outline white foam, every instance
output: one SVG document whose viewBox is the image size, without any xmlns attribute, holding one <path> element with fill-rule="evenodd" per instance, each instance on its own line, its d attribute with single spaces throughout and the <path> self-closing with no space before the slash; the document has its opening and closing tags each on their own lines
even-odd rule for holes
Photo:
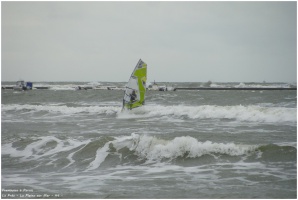
<svg viewBox="0 0 298 200">
<path fill-rule="evenodd" d="M 71 114 L 73 114 L 85 112 L 89 113 L 108 114 L 112 114 L 116 113 L 120 111 L 120 107 L 114 106 L 91 106 L 71 107 L 63 105 L 31 105 L 7 104 L 3 105 L 2 103 L 2 111 L 16 111 L 25 110 L 42 111 L 46 111 L 54 113 Z"/>
<path fill-rule="evenodd" d="M 33 84 L 33 88 L 38 87 L 46 87 L 50 90 L 56 90 L 54 91 L 62 90 L 60 91 L 72 90 L 76 90 L 74 89 L 78 86 L 85 87 L 91 87 L 93 88 L 101 84 L 98 82 L 93 82 L 87 83 L 79 82 L 59 83 L 61 84 L 46 82 L 43 83 L 41 82 L 37 83 L 35 83 Z"/>
<path fill-rule="evenodd" d="M 92 161 L 86 170 L 93 170 L 99 167 L 104 161 L 109 153 L 109 149 L 110 143 L 118 151 L 126 147 L 127 148 L 139 157 L 139 159 L 145 159 L 149 162 L 158 162 L 164 159 L 174 159 L 180 157 L 186 156 L 190 158 L 195 158 L 200 157 L 203 155 L 226 154 L 232 156 L 248 155 L 250 153 L 256 150 L 258 146 L 250 145 L 237 145 L 233 143 L 214 143 L 209 141 L 201 142 L 194 138 L 189 136 L 183 137 L 177 137 L 172 140 L 165 140 L 157 138 L 152 136 L 142 135 L 132 133 L 131 136 L 116 137 L 115 140 L 106 143 L 104 147 L 98 149 L 96 153 L 96 157 L 93 162 Z M 120 160 L 122 155 L 119 154 Z"/>
<path fill-rule="evenodd" d="M 291 85 L 286 83 L 268 83 L 270 84 L 262 83 L 263 84 L 259 83 L 245 83 L 241 82 L 243 83 L 239 83 L 239 85 L 236 85 L 233 87 L 238 88 L 287 88 L 291 87 Z"/>
<path fill-rule="evenodd" d="M 7 104 L 2 105 L 2 112 L 9 111 L 15 111 L 26 110 L 26 112 L 31 111 L 47 111 L 53 113 L 71 114 L 82 113 L 88 113 L 105 114 L 109 115 L 117 113 L 116 117 L 120 119 L 139 118 L 149 118 L 162 117 L 166 116 L 171 117 L 181 118 L 187 117 L 193 119 L 234 119 L 239 121 L 260 122 L 272 123 L 297 122 L 297 108 L 273 107 L 253 105 L 244 106 L 240 105 L 232 106 L 217 106 L 213 105 L 191 106 L 180 105 L 170 106 L 152 105 L 148 105 L 128 111 L 121 112 L 121 106 L 89 106 L 71 107 L 63 105 L 29 105 Z"/>
<path fill-rule="evenodd" d="M 76 148 L 82 145 L 88 144 L 91 140 L 81 141 L 75 140 L 73 139 L 61 140 L 53 136 L 44 136 L 46 137 L 36 138 L 34 139 L 38 140 L 29 144 L 22 150 L 17 149 L 17 148 L 13 147 L 13 143 L 3 144 L 1 148 L 3 156 L 5 154 L 6 154 L 12 157 L 21 157 L 22 160 L 36 160 L 42 157 L 55 155 L 58 153 L 62 152 L 66 152 Z M 55 145 L 50 147 L 46 147 L 46 145 L 51 142 L 55 142 L 56 144 Z"/>
<path fill-rule="evenodd" d="M 110 142 L 107 143 L 103 146 L 105 147 L 100 148 L 97 150 L 95 159 L 90 163 L 87 169 L 89 172 L 89 170 L 93 170 L 97 168 L 101 165 L 102 162 L 104 162 L 105 158 L 108 156 L 109 152 L 108 153 Z"/>
<path fill-rule="evenodd" d="M 273 107 L 249 106 L 244 106 L 240 105 L 236 106 L 216 106 L 212 105 L 196 106 L 185 106 L 179 105 L 177 106 L 145 106 L 139 109 L 141 110 L 130 112 L 133 114 L 144 113 L 147 117 L 170 116 L 181 117 L 186 116 L 192 119 L 209 119 L 207 118 L 216 119 L 235 119 L 240 121 L 261 122 L 297 122 L 297 108 Z"/>
<path fill-rule="evenodd" d="M 210 141 L 201 142 L 194 138 L 189 136 L 177 137 L 172 140 L 165 140 L 159 139 L 155 137 L 143 135 L 132 134 L 133 143 L 130 149 L 135 151 L 137 155 L 143 158 L 150 160 L 160 160 L 164 158 L 173 159 L 178 157 L 182 157 L 186 155 L 191 158 L 201 157 L 202 155 L 211 154 L 225 154 L 233 156 L 245 155 L 256 149 L 257 147 L 253 145 L 237 145 L 233 143 L 214 143 Z"/>
<path fill-rule="evenodd" d="M 110 144 L 113 144 L 115 148 L 119 150 L 125 147 L 130 146 L 131 146 L 131 141 L 132 137 L 128 136 L 123 136 L 121 137 L 116 137 L 114 141 L 110 141 L 105 144 L 102 148 L 98 148 L 96 154 L 95 159 L 91 162 L 87 168 L 87 171 L 97 169 L 104 161 L 108 155 L 109 154 L 109 150 Z M 121 159 L 121 154 L 120 157 Z"/>
<path fill-rule="evenodd" d="M 245 157 L 254 153 L 258 154 L 259 145 L 252 145 L 236 144 L 232 142 L 228 143 L 218 143 L 210 141 L 206 141 L 202 142 L 195 138 L 187 136 L 176 137 L 172 139 L 161 139 L 157 137 L 132 133 L 132 135 L 116 137 L 111 141 L 107 141 L 102 147 L 93 150 L 96 151 L 95 156 L 86 169 L 86 171 L 94 170 L 100 167 L 111 152 L 110 146 L 114 148 L 112 155 L 118 155 L 120 160 L 124 158 L 121 149 L 126 148 L 132 153 L 136 155 L 141 160 L 145 160 L 149 163 L 158 163 L 164 159 L 172 160 L 180 157 L 197 158 L 207 155 L 211 155 L 215 158 L 222 155 L 239 156 Z M 67 168 L 75 162 L 73 156 L 91 142 L 90 138 L 89 140 L 66 139 L 62 140 L 53 136 L 47 136 L 39 138 L 31 138 L 36 141 L 32 142 L 22 149 L 19 149 L 14 143 L 2 144 L 2 155 L 8 155 L 12 157 L 17 157 L 24 161 L 32 160 L 36 160 L 44 158 L 51 158 L 50 164 L 59 159 L 58 155 L 62 152 L 69 153 L 66 157 L 70 162 L 63 168 Z M 52 146 L 48 144 L 52 142 Z"/>
<path fill-rule="evenodd" d="M 297 142 L 280 142 L 276 143 L 273 143 L 279 146 L 289 146 L 293 147 L 297 149 Z"/>
</svg>

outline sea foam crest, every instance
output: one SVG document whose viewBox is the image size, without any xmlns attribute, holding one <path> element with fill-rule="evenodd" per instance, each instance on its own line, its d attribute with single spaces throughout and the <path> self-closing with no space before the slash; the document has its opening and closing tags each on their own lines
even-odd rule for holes
<svg viewBox="0 0 298 200">
<path fill-rule="evenodd" d="M 130 148 L 131 151 L 135 151 L 135 154 L 143 158 L 150 160 L 160 160 L 164 158 L 170 159 L 174 159 L 178 157 L 186 156 L 192 158 L 200 157 L 207 154 L 226 154 L 231 156 L 235 156 L 244 155 L 253 151 L 258 147 L 250 145 L 237 145 L 233 143 L 214 143 L 210 141 L 202 142 L 199 141 L 195 138 L 189 136 L 185 136 L 177 137 L 171 140 L 165 140 L 156 138 L 156 137 L 144 135 L 132 134 L 132 140 L 133 142 Z"/>
<path fill-rule="evenodd" d="M 83 152 L 85 153 L 87 146 L 89 150 L 87 162 L 86 171 L 94 170 L 101 166 L 103 162 L 107 159 L 109 155 L 118 156 L 120 160 L 125 159 L 130 155 L 136 155 L 138 160 L 148 162 L 146 163 L 161 162 L 164 160 L 174 160 L 178 158 L 198 158 L 207 155 L 211 155 L 216 158 L 221 155 L 236 156 L 245 156 L 254 154 L 258 155 L 262 150 L 271 149 L 271 146 L 263 146 L 261 150 L 259 145 L 236 144 L 232 142 L 226 143 L 218 143 L 210 141 L 206 141 L 202 142 L 195 138 L 187 136 L 176 137 L 172 139 L 162 139 L 155 136 L 142 135 L 134 133 L 128 136 L 111 137 L 109 140 L 98 138 L 98 140 L 85 139 L 81 140 L 70 138 L 59 139 L 59 138 L 53 136 L 49 136 L 28 138 L 24 138 L 20 141 L 3 144 L 1 148 L 2 150 L 2 155 L 8 155 L 12 157 L 18 158 L 22 161 L 29 161 L 33 160 L 50 164 L 62 158 L 66 158 L 69 162 L 65 162 L 63 168 L 66 168 L 74 164 L 82 165 L 78 163 L 77 156 Z M 102 143 L 102 141 L 106 141 L 100 145 L 90 145 Z M 288 146 L 288 144 L 280 144 L 281 146 L 285 145 Z"/>
<path fill-rule="evenodd" d="M 44 111 L 56 113 L 70 114 L 83 113 L 108 114 L 113 114 L 117 113 L 117 118 L 153 118 L 167 116 L 179 118 L 183 118 L 186 117 L 192 119 L 233 119 L 241 121 L 260 122 L 276 123 L 281 122 L 297 122 L 297 108 L 275 107 L 265 107 L 252 105 L 244 106 L 240 105 L 232 106 L 219 106 L 213 105 L 191 106 L 177 105 L 173 106 L 151 105 L 146 105 L 142 107 L 134 109 L 130 111 L 121 112 L 121 106 L 86 106 L 72 107 L 64 105 L 30 105 L 8 104 L 2 104 L 2 111 L 18 111 L 23 110 L 30 111 Z"/>
<path fill-rule="evenodd" d="M 116 150 L 118 152 L 124 148 L 127 148 L 132 153 L 138 156 L 139 159 L 144 160 L 148 162 L 158 162 L 163 159 L 167 159 L 171 160 L 180 157 L 197 158 L 206 155 L 224 154 L 232 156 L 236 156 L 247 155 L 257 149 L 257 146 L 251 145 L 239 145 L 232 143 L 215 143 L 210 141 L 202 142 L 199 141 L 195 138 L 188 136 L 177 137 L 171 140 L 166 140 L 157 138 L 153 136 L 141 135 L 133 133 L 130 136 L 116 137 L 115 140 L 107 142 L 104 147 L 98 149 L 96 155 L 95 159 L 90 164 L 87 170 L 93 170 L 99 167 L 109 154 L 109 146 L 112 145 Z M 120 159 L 124 156 L 120 153 L 119 155 Z"/>
<path fill-rule="evenodd" d="M 120 111 L 120 107 L 110 106 L 88 106 L 72 107 L 64 105 L 29 105 L 9 104 L 3 105 L 2 103 L 2 111 L 10 111 L 14 110 L 17 111 L 24 110 L 41 111 L 45 111 L 55 113 L 70 114 L 83 113 L 81 112 L 89 113 L 108 114 L 112 114 L 117 112 Z"/>
<path fill-rule="evenodd" d="M 2 154 L 4 155 L 6 154 L 11 156 L 12 157 L 20 157 L 22 161 L 23 160 L 36 160 L 42 157 L 51 156 L 55 155 L 61 152 L 66 152 L 76 148 L 82 145 L 87 145 L 90 141 L 91 140 L 81 141 L 71 139 L 63 140 L 56 138 L 58 137 L 50 136 L 46 136 L 44 137 L 34 138 L 30 138 L 32 139 L 31 143 L 26 146 L 22 149 L 23 148 L 14 147 L 14 143 L 3 144 L 1 148 Z"/>
<path fill-rule="evenodd" d="M 209 118 L 222 119 L 220 118 L 229 119 L 235 119 L 241 121 L 264 122 L 297 122 L 297 108 L 274 107 L 248 106 L 236 105 L 238 106 L 216 106 L 212 105 L 194 106 L 145 106 L 142 108 L 148 116 L 153 117 L 160 116 L 164 116 L 168 115 L 180 117 L 186 116 L 192 119 L 205 119 Z"/>
</svg>

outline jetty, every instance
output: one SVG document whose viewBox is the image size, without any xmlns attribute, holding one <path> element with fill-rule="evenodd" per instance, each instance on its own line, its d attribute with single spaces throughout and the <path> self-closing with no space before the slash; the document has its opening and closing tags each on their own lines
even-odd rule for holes
<svg viewBox="0 0 298 200">
<path fill-rule="evenodd" d="M 170 91 L 187 90 L 200 91 L 204 90 L 219 91 L 230 91 L 234 90 L 235 91 L 239 90 L 254 91 L 260 91 L 269 90 L 274 91 L 272 90 L 279 91 L 277 90 L 284 91 L 297 91 L 297 87 L 171 87 L 170 89 L 165 87 L 165 88 L 160 89 L 159 87 L 158 89 L 148 88 L 148 90 L 165 91 Z M 102 86 L 98 87 L 86 86 L 79 87 L 83 90 L 122 90 L 126 89 L 122 87 L 110 86 Z M 33 89 L 43 90 L 52 89 L 51 87 L 45 86 L 35 86 L 37 87 L 33 87 Z M 1 88 L 4 90 L 9 89 L 13 89 L 13 86 L 2 86 Z M 70 89 L 77 89 L 74 87 Z"/>
<path fill-rule="evenodd" d="M 13 86 L 3 86 L 0 88 L 5 89 L 13 89 Z M 49 87 L 33 87 L 33 89 L 49 89 Z"/>
<path fill-rule="evenodd" d="M 195 87 L 197 88 L 191 87 L 178 87 L 174 89 L 174 91 L 181 90 L 297 90 L 297 88 L 295 87 L 284 88 L 280 87 L 241 87 L 237 88 L 233 87 L 234 88 L 218 87 Z"/>
</svg>

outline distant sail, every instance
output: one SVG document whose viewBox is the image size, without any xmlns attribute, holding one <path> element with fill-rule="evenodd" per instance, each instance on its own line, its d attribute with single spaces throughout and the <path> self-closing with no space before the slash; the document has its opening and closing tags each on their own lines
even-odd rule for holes
<svg viewBox="0 0 298 200">
<path fill-rule="evenodd" d="M 145 101 L 146 85 L 147 75 L 147 64 L 145 63 L 140 59 L 135 68 L 126 86 L 125 92 L 123 100 L 123 106 L 122 110 L 125 109 L 131 109 L 139 107 L 143 105 L 144 105 Z"/>
</svg>

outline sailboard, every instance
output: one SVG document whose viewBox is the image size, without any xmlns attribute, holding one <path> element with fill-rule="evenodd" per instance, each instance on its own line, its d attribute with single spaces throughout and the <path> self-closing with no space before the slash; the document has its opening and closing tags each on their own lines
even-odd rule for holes
<svg viewBox="0 0 298 200">
<path fill-rule="evenodd" d="M 127 84 L 125 90 L 123 100 L 123 105 L 122 110 L 126 109 L 130 110 L 144 105 L 145 101 L 146 86 L 147 72 L 147 64 L 140 59 L 137 64 L 133 71 Z"/>
</svg>

